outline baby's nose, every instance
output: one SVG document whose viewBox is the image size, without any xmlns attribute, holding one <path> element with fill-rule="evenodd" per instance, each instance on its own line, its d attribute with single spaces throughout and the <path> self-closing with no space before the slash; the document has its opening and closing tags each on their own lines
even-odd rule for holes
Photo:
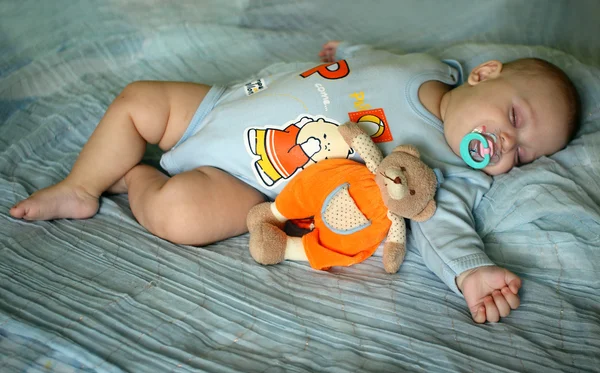
<svg viewBox="0 0 600 373">
<path fill-rule="evenodd" d="M 504 153 L 510 151 L 514 149 L 516 143 L 516 139 L 514 135 L 507 132 L 501 132 L 500 136 L 502 140 L 502 153 Z"/>
</svg>

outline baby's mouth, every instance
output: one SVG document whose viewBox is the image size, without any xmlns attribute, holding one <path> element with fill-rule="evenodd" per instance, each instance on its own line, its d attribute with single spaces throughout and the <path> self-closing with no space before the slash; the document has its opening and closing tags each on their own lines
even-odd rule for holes
<svg viewBox="0 0 600 373">
<path fill-rule="evenodd" d="M 500 157 L 500 147 L 497 143 L 497 136 L 492 133 L 479 133 L 487 140 L 487 149 L 484 145 L 482 141 L 476 140 L 472 140 L 469 144 L 469 152 L 475 161 L 480 162 L 484 159 L 486 155 L 490 155 L 490 164 L 496 163 Z"/>
<path fill-rule="evenodd" d="M 482 169 L 488 166 L 497 164 L 500 160 L 502 153 L 502 144 L 498 134 L 493 132 L 487 132 L 486 126 L 482 126 L 465 135 L 460 144 L 460 155 L 464 162 L 471 167 L 475 169 Z"/>
</svg>

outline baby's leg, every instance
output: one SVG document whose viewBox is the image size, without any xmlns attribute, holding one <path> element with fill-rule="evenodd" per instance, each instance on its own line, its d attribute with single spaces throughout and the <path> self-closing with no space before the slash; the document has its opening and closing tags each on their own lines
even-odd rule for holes
<svg viewBox="0 0 600 373">
<path fill-rule="evenodd" d="M 141 161 L 147 143 L 157 144 L 163 150 L 170 149 L 182 136 L 197 108 L 209 89 L 209 86 L 189 83 L 165 82 L 136 82 L 127 86 L 110 106 L 82 150 L 70 173 L 63 181 L 35 193 L 27 199 L 16 204 L 9 212 L 14 217 L 29 220 L 46 220 L 58 218 L 85 218 L 93 216 L 97 212 L 99 196 Z"/>
<path fill-rule="evenodd" d="M 138 165 L 128 172 L 124 179 L 128 191 L 131 208 L 137 220 L 153 234 L 175 243 L 194 245 L 204 245 L 247 232 L 246 217 L 251 207 L 265 200 L 263 195 L 253 188 L 238 179 L 223 171 L 210 167 L 203 167 L 176 175 L 170 178 L 154 168 L 146 165 Z"/>
</svg>

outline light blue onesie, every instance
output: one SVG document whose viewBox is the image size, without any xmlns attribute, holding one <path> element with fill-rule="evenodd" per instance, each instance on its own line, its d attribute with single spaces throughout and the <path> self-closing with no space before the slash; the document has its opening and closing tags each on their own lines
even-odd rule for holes
<svg viewBox="0 0 600 373">
<path fill-rule="evenodd" d="M 418 98 L 418 89 L 425 81 L 438 80 L 451 85 L 460 84 L 463 70 L 456 61 L 441 61 L 424 54 L 397 55 L 363 46 L 351 46 L 342 42 L 337 51 L 338 62 L 316 66 L 312 64 L 277 64 L 266 69 L 248 81 L 226 87 L 213 87 L 201 104 L 182 138 L 161 160 L 161 166 L 172 175 L 202 166 L 212 166 L 225 170 L 273 198 L 297 172 L 321 159 L 339 157 L 357 157 L 339 135 L 336 126 L 350 120 L 359 123 L 387 155 L 398 144 L 413 144 L 418 148 L 424 161 L 431 167 L 440 169 L 444 176 L 436 195 L 437 211 L 431 219 L 423 223 L 411 222 L 412 233 L 409 238 L 419 249 L 427 266 L 459 295 L 454 278 L 467 269 L 493 264 L 483 251 L 483 244 L 475 230 L 472 212 L 490 186 L 491 178 L 480 171 L 471 170 L 450 148 L 445 140 L 441 121 L 424 108 Z"/>
</svg>

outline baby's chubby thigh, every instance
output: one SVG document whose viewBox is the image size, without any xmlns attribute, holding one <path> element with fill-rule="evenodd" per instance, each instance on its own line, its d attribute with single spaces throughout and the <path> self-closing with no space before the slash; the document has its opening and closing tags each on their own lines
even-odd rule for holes
<svg viewBox="0 0 600 373">
<path fill-rule="evenodd" d="M 229 87 L 214 106 L 202 119 L 195 129 L 163 156 L 160 164 L 173 176 L 164 188 L 165 192 L 160 202 L 161 208 L 169 209 L 169 219 L 164 219 L 164 225 L 169 227 L 169 240 L 180 243 L 203 244 L 246 232 L 245 217 L 251 206 L 264 200 L 264 195 L 274 198 L 284 185 L 298 172 L 313 162 L 317 155 L 330 149 L 329 143 L 321 139 L 317 152 L 310 150 L 307 141 L 301 142 L 304 133 L 327 133 L 326 129 L 335 129 L 338 123 L 314 112 L 308 102 L 282 94 L 271 88 L 249 96 L 242 91 L 231 92 Z M 305 135 L 312 140 L 314 135 Z"/>
<path fill-rule="evenodd" d="M 246 216 L 251 207 L 265 200 L 265 195 L 258 190 L 257 180 L 252 168 L 256 160 L 248 146 L 246 130 L 250 124 L 234 112 L 215 107 L 203 120 L 195 131 L 184 138 L 162 157 L 161 165 L 172 176 L 160 190 L 144 210 L 150 218 L 145 222 L 139 218 L 140 222 L 153 233 L 174 243 L 196 245 L 203 245 L 241 234 L 247 231 Z"/>
<path fill-rule="evenodd" d="M 129 198 L 136 218 L 152 233 L 162 238 L 177 244 L 200 245 L 205 245 L 247 232 L 246 217 L 251 207 L 265 200 L 263 194 L 237 178 L 222 170 L 206 166 L 180 173 L 168 179 L 160 188 L 148 189 L 140 194 L 139 204 Z"/>
</svg>

